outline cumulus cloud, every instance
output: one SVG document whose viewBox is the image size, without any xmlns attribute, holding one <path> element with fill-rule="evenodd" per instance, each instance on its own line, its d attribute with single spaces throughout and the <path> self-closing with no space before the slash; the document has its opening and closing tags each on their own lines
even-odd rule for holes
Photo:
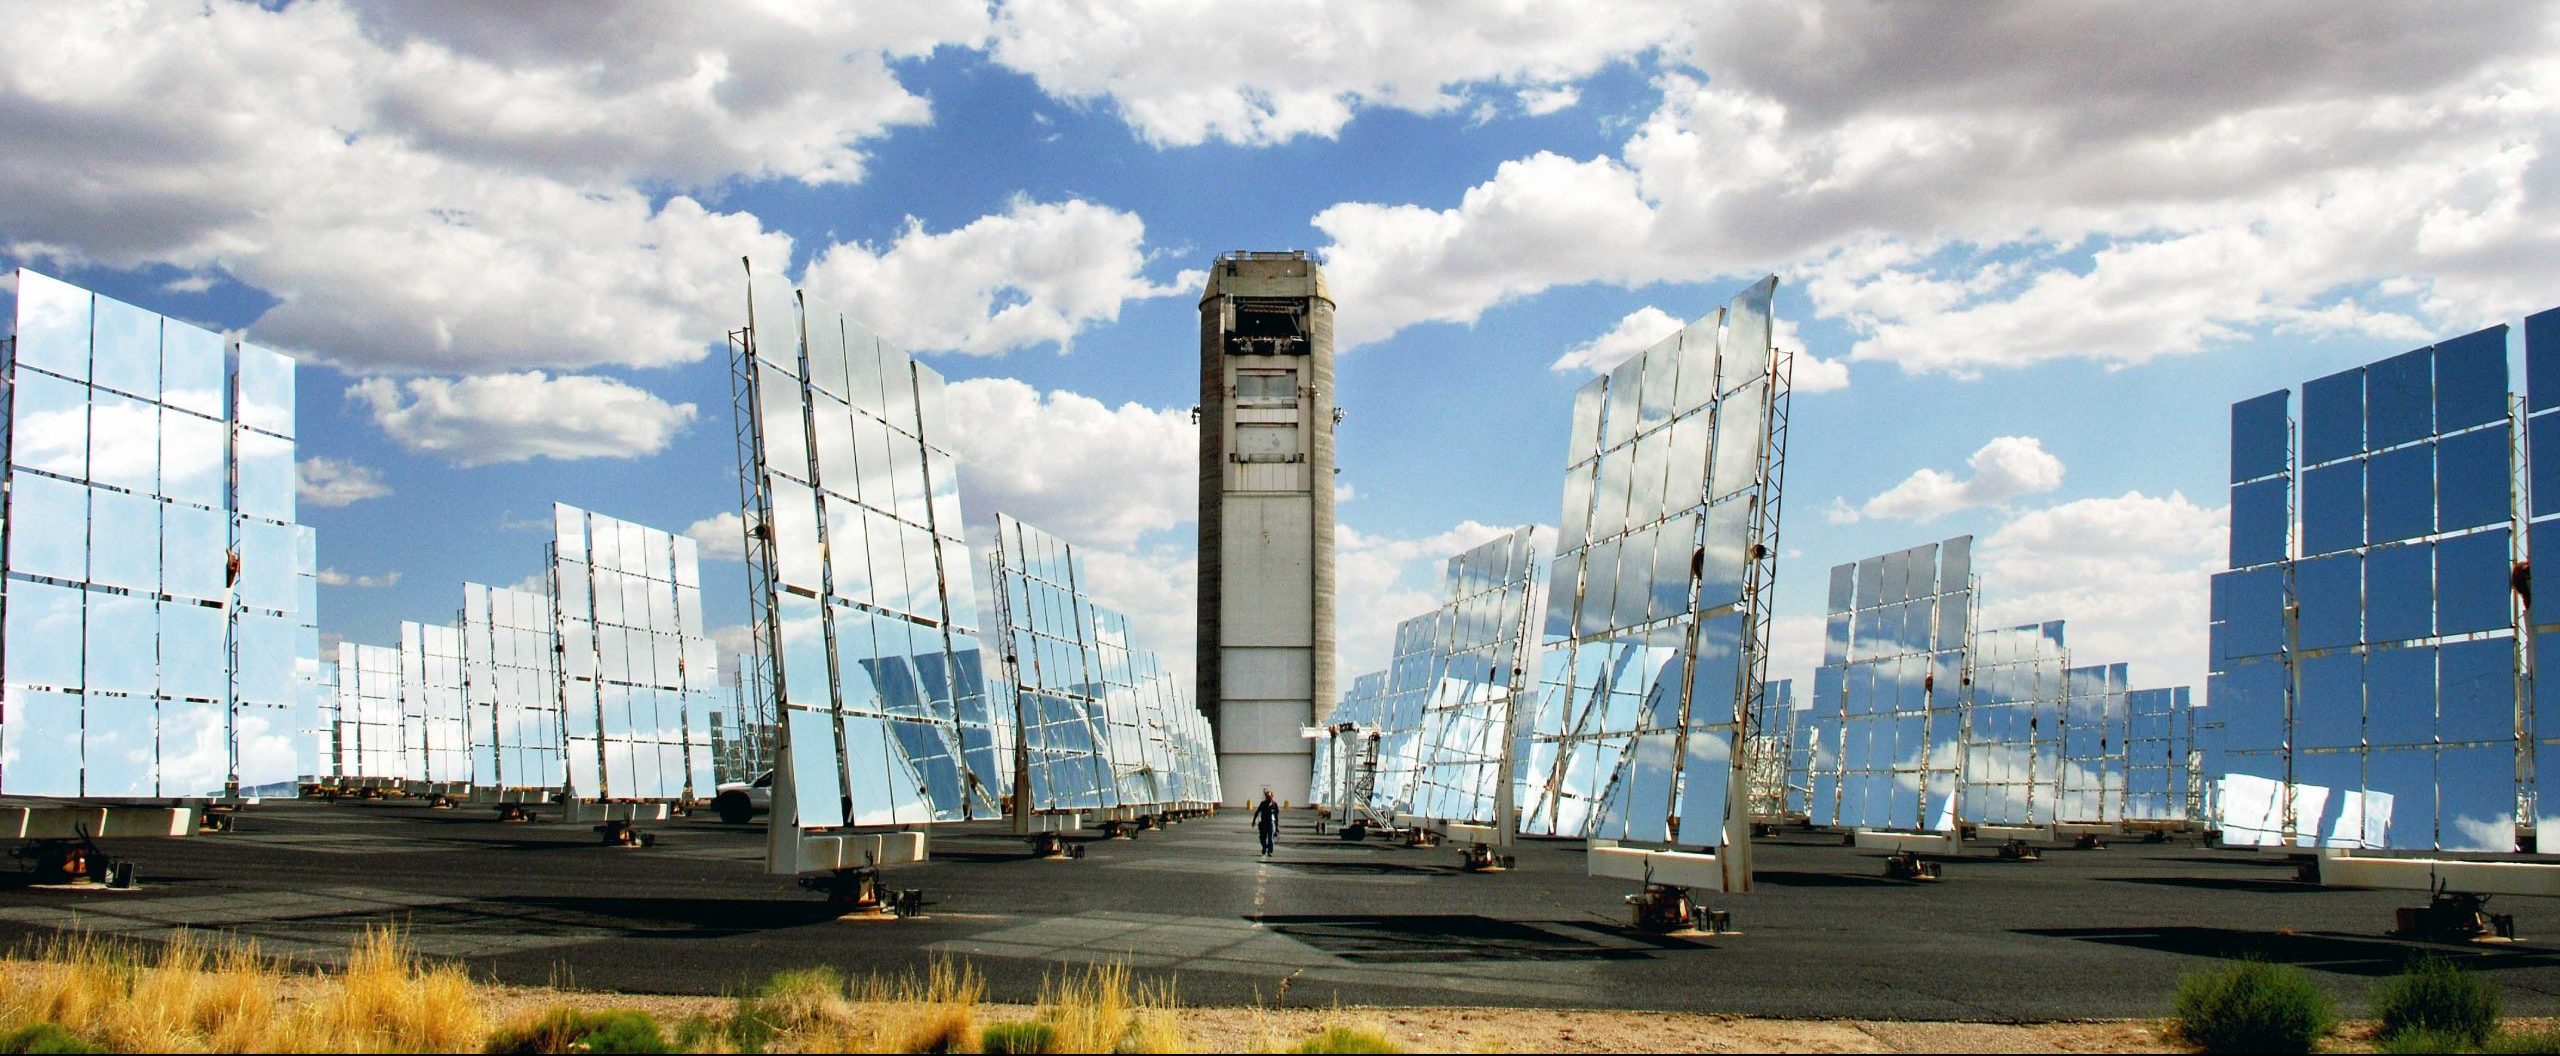
<svg viewBox="0 0 2560 1056">
<path fill-rule="evenodd" d="M 357 575 L 345 573 L 332 568 L 323 568 L 317 574 L 317 580 L 321 585 L 338 587 L 378 588 L 396 586 L 401 578 L 402 572 L 395 570 L 376 575 Z"/>
<path fill-rule="evenodd" d="M 1416 537 L 1364 533 L 1346 524 L 1336 525 L 1336 650 L 1339 687 L 1347 692 L 1353 676 L 1385 667 L 1392 653 L 1395 625 L 1438 608 L 1445 600 L 1440 593 L 1440 571 L 1449 557 L 1518 529 L 1519 525 L 1493 526 L 1469 519 L 1438 533 Z M 1542 557 L 1553 557 L 1557 532 L 1552 526 L 1540 525 L 1532 535 Z"/>
<path fill-rule="evenodd" d="M 1515 94 L 1523 112 L 1533 116 L 1541 116 L 1572 108 L 1580 103 L 1580 90 L 1570 84 L 1524 88 Z"/>
<path fill-rule="evenodd" d="M 1686 322 L 1659 308 L 1648 304 L 1623 317 L 1610 331 L 1574 346 L 1549 365 L 1556 372 L 1586 371 L 1603 375 L 1630 356 L 1685 327 Z M 1798 394 L 1829 392 L 1847 387 L 1849 379 L 1846 365 L 1836 360 L 1825 360 L 1808 352 L 1797 323 L 1783 317 L 1776 320 L 1773 346 L 1794 352 L 1791 392 Z"/>
<path fill-rule="evenodd" d="M 392 495 L 392 487 L 384 482 L 378 470 L 351 461 L 321 456 L 300 460 L 297 466 L 297 493 L 301 502 L 311 506 L 327 508 L 343 507 L 359 501 Z"/>
<path fill-rule="evenodd" d="M 992 54 L 998 63 L 1027 74 L 1052 96 L 1109 104 L 1143 139 L 1164 147 L 1219 141 L 1256 145 L 1335 135 L 1362 108 L 1389 108 L 1432 115 L 1461 109 L 1478 85 L 1517 97 L 1523 109 L 1539 114 L 1572 105 L 1572 82 L 1678 38 L 1690 19 L 1683 5 L 1648 0 L 1598 19 L 1562 3 L 1472 8 L 1461 18 L 1433 8 L 1339 0 L 1294 0 L 1259 9 L 1250 27 L 1217 6 L 1158 0 L 1135 3 L 1037 0 L 1006 5 L 997 18 Z"/>
<path fill-rule="evenodd" d="M 705 559 L 740 561 L 745 560 L 744 519 L 738 512 L 725 512 L 693 522 L 683 533 L 697 542 L 699 555 Z"/>
<path fill-rule="evenodd" d="M 968 425 L 953 438 L 974 531 L 1001 510 L 1079 545 L 1130 550 L 1144 536 L 1195 521 L 1197 514 L 1197 433 L 1187 410 L 1124 403 L 1116 407 L 1068 390 L 1043 393 L 1014 378 L 968 379 L 948 385 L 948 415 Z"/>
<path fill-rule="evenodd" d="M 2121 496 L 2079 500 L 2021 514 L 1979 541 L 1975 564 L 1983 582 L 1982 625 L 1993 628 L 2063 618 L 2074 665 L 2128 662 L 2136 686 L 2203 685 L 2209 576 L 2221 566 L 2227 542 L 2227 507 L 2203 507 L 2174 492 L 2162 498 L 2131 491 Z"/>
<path fill-rule="evenodd" d="M 1609 331 L 1570 348 L 1549 365 L 1549 369 L 1558 372 L 1586 371 L 1593 374 L 1604 374 L 1632 355 L 1681 330 L 1685 323 L 1657 307 L 1646 305 L 1626 315 Z"/>
<path fill-rule="evenodd" d="M 1085 326 L 1115 321 L 1125 301 L 1197 293 L 1205 283 L 1205 271 L 1186 271 L 1161 286 L 1145 278 L 1144 222 L 1134 214 L 1083 201 L 1043 203 L 1017 198 L 1003 214 L 985 216 L 954 230 L 932 234 L 911 216 L 903 233 L 884 251 L 849 243 L 831 247 L 808 268 L 802 283 L 808 291 L 844 308 L 890 340 L 909 349 L 991 354 L 1044 343 L 1068 344 Z"/>
<path fill-rule="evenodd" d="M 664 448 L 697 414 L 693 403 L 671 404 L 641 389 L 610 378 L 580 375 L 553 377 L 540 371 L 458 378 L 365 379 L 347 389 L 349 400 L 367 407 L 376 425 L 408 450 L 442 456 L 460 467 L 549 459 L 649 456 Z"/>
<path fill-rule="evenodd" d="M 377 3 L 201 4 L 170 1 L 20 11 L 0 50 L 0 225 L 12 256 L 66 265 L 175 266 L 180 292 L 232 278 L 276 299 L 251 328 L 261 340 L 350 366 L 462 371 L 677 363 L 700 358 L 736 315 L 738 254 L 784 260 L 793 247 L 750 214 L 709 209 L 688 191 L 760 178 L 830 185 L 860 178 L 870 141 L 931 118 L 928 102 L 902 85 L 891 64 L 949 43 L 982 44 L 989 20 L 981 4 L 749 5 L 634 4 L 584 11 Z"/>
<path fill-rule="evenodd" d="M 1849 358 L 1959 374 L 2071 356 L 2118 364 L 2206 349 L 2262 329 L 2346 330 L 2401 339 L 2506 317 L 2541 304 L 2527 277 L 2560 258 L 2560 207 L 2532 191 L 2560 93 L 2560 64 L 2546 58 L 2557 21 L 2544 9 L 2480 7 L 2455 20 L 2416 8 L 2367 8 L 2333 19 L 2328 7 L 2107 5 L 2065 24 L 2015 13 L 1746 3 L 1706 12 L 1686 56 L 1705 75 L 1665 74 L 1661 102 L 1612 155 L 1578 158 L 1543 152 L 1505 162 L 1448 208 L 1346 201 L 1316 216 L 1336 296 L 1365 306 L 1340 337 L 1347 348 L 1429 320 L 1471 324 L 1488 307 L 1564 284 L 1736 280 L 1774 268 L 1803 283 L 1817 310 L 1860 335 Z M 2318 36 L 2297 31 L 2308 17 L 2322 18 Z"/>
<path fill-rule="evenodd" d="M 1924 468 L 1852 511 L 1839 499 L 1825 515 L 1833 523 L 1846 523 L 1863 517 L 1910 520 L 1924 523 L 1958 510 L 1999 505 L 2022 496 L 2052 491 L 2060 486 L 2066 470 L 2061 460 L 2043 449 L 2039 438 L 2005 436 L 1992 439 L 1968 459 L 1971 476 L 1964 479 L 1934 468 Z"/>
</svg>

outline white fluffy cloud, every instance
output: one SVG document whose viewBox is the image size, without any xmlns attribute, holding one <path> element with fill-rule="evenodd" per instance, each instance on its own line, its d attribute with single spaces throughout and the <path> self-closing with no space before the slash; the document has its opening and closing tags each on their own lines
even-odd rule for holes
<svg viewBox="0 0 2560 1056">
<path fill-rule="evenodd" d="M 1686 326 L 1684 322 L 1656 306 L 1646 305 L 1623 317 L 1610 331 L 1569 349 L 1549 366 L 1558 373 L 1586 370 L 1594 374 L 1604 374 L 1631 355 Z M 1828 392 L 1844 388 L 1850 383 L 1845 363 L 1819 358 L 1808 352 L 1796 322 L 1780 317 L 1772 340 L 1775 347 L 1795 352 L 1791 391 L 1797 394 Z"/>
<path fill-rule="evenodd" d="M 1336 295 L 1365 305 L 1341 337 L 1348 347 L 1423 321 L 1473 322 L 1487 307 L 1562 284 L 1738 279 L 1774 267 L 1804 282 L 1818 310 L 1862 335 L 1850 356 L 1957 374 L 2069 356 L 2117 363 L 2198 350 L 2258 328 L 2347 329 L 2402 338 L 2509 316 L 2540 303 L 2529 279 L 2560 260 L 2560 203 L 2533 191 L 2560 94 L 2560 63 L 2547 58 L 2556 18 L 2545 8 L 2484 6 L 2457 18 L 2409 7 L 2104 5 L 2064 21 L 2007 10 L 1742 4 L 1710 11 L 1688 57 L 1706 76 L 1664 75 L 1662 102 L 1613 155 L 1578 160 L 1545 152 L 1505 163 L 1449 208 L 1350 202 L 1318 214 Z"/>
<path fill-rule="evenodd" d="M 1976 566 L 1983 584 L 1982 626 L 1994 628 L 2063 618 L 2074 665 L 2129 662 L 2135 686 L 2204 685 L 2209 576 L 2221 566 L 2227 540 L 2227 507 L 2202 507 L 2174 492 L 2162 498 L 2131 492 L 2121 496 L 2080 500 L 2022 514 L 1984 538 L 1977 547 Z"/>
<path fill-rule="evenodd" d="M 803 284 L 811 293 L 844 308 L 894 342 L 912 350 L 946 350 L 988 355 L 1052 341 L 1064 346 L 1085 326 L 1114 321 L 1126 301 L 1199 292 L 1206 272 L 1188 270 L 1160 286 L 1145 278 L 1144 222 L 1134 214 L 1083 201 L 1044 203 L 1016 198 L 1005 213 L 985 216 L 950 232 L 932 233 L 911 217 L 905 230 L 885 251 L 844 243 L 830 248 L 807 269 Z"/>
<path fill-rule="evenodd" d="M 928 104 L 898 83 L 889 61 L 984 38 L 988 15 L 974 3 L 700 5 L 650 2 L 597 10 L 532 10 L 477 4 L 203 4 L 169 1 L 19 10 L 0 52 L 0 231 L 21 259 L 182 269 L 186 286 L 227 275 L 279 300 L 252 328 L 258 338 L 348 365 L 460 370 L 659 364 L 697 359 L 736 315 L 738 254 L 787 258 L 791 242 L 746 213 L 715 211 L 672 189 L 715 187 L 743 177 L 837 184 L 860 176 L 865 142 L 930 117 Z"/>
<path fill-rule="evenodd" d="M 1130 551 L 1146 535 L 1193 522 L 1197 514 L 1197 433 L 1186 409 L 1154 408 L 1131 402 L 1114 408 L 1090 397 L 1062 390 L 1044 394 L 1019 380 L 998 378 L 957 381 L 948 386 L 948 415 L 967 425 L 953 441 L 962 465 L 963 489 L 973 526 L 991 523 L 995 512 L 1012 514 L 1078 545 Z"/>
<path fill-rule="evenodd" d="M 1833 523 L 1845 523 L 1862 517 L 1910 520 L 1925 523 L 1957 510 L 1999 505 L 2026 495 L 2048 492 L 2060 487 L 2066 470 L 2060 459 L 2044 450 L 2036 437 L 2005 436 L 1992 439 L 1967 460 L 1972 476 L 1962 479 L 1942 470 L 1924 467 L 1852 511 L 1839 499 L 1825 515 Z"/>
<path fill-rule="evenodd" d="M 1586 371 L 1593 374 L 1603 374 L 1613 369 L 1627 358 L 1669 335 L 1677 332 L 1686 324 L 1659 308 L 1647 304 L 1626 315 L 1609 331 L 1570 348 L 1550 364 L 1550 369 L 1559 372 Z"/>
<path fill-rule="evenodd" d="M 1166 147 L 1216 141 L 1267 145 L 1303 136 L 1332 137 L 1363 107 L 1384 107 L 1429 114 L 1456 110 L 1482 85 L 1534 115 L 1573 105 L 1575 80 L 1680 37 L 1688 19 L 1683 5 L 1648 0 L 1598 17 L 1571 4 L 1530 2 L 1480 6 L 1463 11 L 1343 0 L 1287 0 L 1257 6 L 1248 18 L 1221 6 L 1170 0 L 1106 3 L 1083 0 L 1030 0 L 1006 5 L 998 15 L 993 52 L 996 62 L 1028 74 L 1053 96 L 1109 103 L 1143 139 Z"/>
<path fill-rule="evenodd" d="M 741 561 L 745 560 L 744 519 L 738 512 L 726 512 L 697 520 L 684 530 L 683 534 L 696 541 L 699 554 L 702 559 Z"/>
<path fill-rule="evenodd" d="M 1343 524 L 1336 525 L 1336 647 L 1338 688 L 1346 693 L 1354 676 L 1385 667 L 1391 655 L 1396 624 L 1438 608 L 1445 599 L 1440 595 L 1439 572 L 1449 557 L 1515 530 L 1518 526 L 1488 525 L 1469 519 L 1434 535 L 1412 538 L 1367 534 Z M 1557 532 L 1552 526 L 1540 525 L 1534 535 L 1540 554 L 1552 556 Z"/>
<path fill-rule="evenodd" d="M 611 378 L 579 375 L 554 377 L 538 371 L 459 378 L 365 379 L 347 389 L 349 399 L 368 408 L 374 421 L 388 436 L 410 450 L 438 455 L 462 467 L 525 461 L 539 457 L 563 460 L 600 457 L 637 457 L 661 451 L 697 414 L 693 403 L 671 404 L 646 391 Z"/>
<path fill-rule="evenodd" d="M 301 502 L 311 506 L 327 508 L 343 507 L 356 502 L 391 495 L 393 489 L 382 478 L 378 470 L 352 461 L 316 455 L 297 463 L 297 493 Z"/>
<path fill-rule="evenodd" d="M 344 573 L 332 568 L 323 568 L 316 574 L 319 584 L 335 587 L 377 588 L 396 586 L 400 580 L 402 572 L 395 570 L 376 575 L 363 575 Z"/>
</svg>

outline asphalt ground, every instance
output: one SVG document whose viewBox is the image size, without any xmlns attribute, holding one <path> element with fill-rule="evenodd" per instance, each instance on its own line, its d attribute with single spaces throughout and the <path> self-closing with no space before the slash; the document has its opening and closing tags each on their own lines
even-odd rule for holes
<svg viewBox="0 0 2560 1056">
<path fill-rule="evenodd" d="M 2298 884 L 2284 858 L 2207 848 L 2192 840 L 2046 852 L 2041 862 L 2003 862 L 1988 852 L 1943 860 L 1943 881 L 1924 885 L 1882 879 L 1883 856 L 1816 832 L 1791 832 L 1757 842 L 1757 892 L 1719 898 L 1740 933 L 1703 939 L 1658 939 L 1630 929 L 1626 881 L 1588 878 L 1577 843 L 1526 842 L 1510 873 L 1464 874 L 1454 852 L 1320 836 L 1306 811 L 1290 811 L 1275 860 L 1260 862 L 1241 810 L 1118 841 L 1086 839 L 1081 860 L 1033 860 L 1021 839 L 984 826 L 937 831 L 929 863 L 888 870 L 888 884 L 925 891 L 925 915 L 887 922 L 839 921 L 819 897 L 762 871 L 763 826 L 727 827 L 704 815 L 657 826 L 655 848 L 607 849 L 584 825 L 499 823 L 487 809 L 432 810 L 414 802 L 269 802 L 241 813 L 236 831 L 181 839 L 110 841 L 108 852 L 133 860 L 141 885 L 127 892 L 0 884 L 0 945 L 18 947 L 71 928 L 154 941 L 186 928 L 249 937 L 270 953 L 325 965 L 367 926 L 399 925 L 419 949 L 507 982 L 660 993 L 737 994 L 778 970 L 827 963 L 854 975 L 918 969 L 940 957 L 973 962 L 999 1001 L 1034 1000 L 1045 977 L 1082 962 L 1124 961 L 1147 977 L 1170 975 L 1185 1004 L 1540 1006 L 1692 1011 L 1791 1017 L 2021 1021 L 2163 1015 L 2180 975 L 2228 957 L 2298 963 L 2355 1012 L 2371 983 L 2422 950 L 2457 959 L 2501 982 L 2511 1014 L 2560 1015 L 2560 899 L 2497 898 L 2490 908 L 2514 914 L 2523 943 L 2437 947 L 2386 939 L 2395 908 L 2424 902 L 2422 893 L 2335 890 Z"/>
</svg>

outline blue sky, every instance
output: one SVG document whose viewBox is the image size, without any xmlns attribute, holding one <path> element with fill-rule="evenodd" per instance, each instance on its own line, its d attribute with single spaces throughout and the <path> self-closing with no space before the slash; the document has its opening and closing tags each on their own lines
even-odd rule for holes
<svg viewBox="0 0 2560 1056">
<path fill-rule="evenodd" d="M 1301 1 L 1245 27 L 1200 4 L 615 5 L 599 10 L 359 3 L 31 5 L 0 55 L 0 255 L 162 312 L 246 332 L 302 357 L 303 520 L 320 528 L 325 633 L 387 644 L 401 619 L 450 620 L 464 579 L 509 585 L 538 572 L 547 504 L 558 500 L 734 545 L 735 469 L 723 333 L 741 323 L 740 255 L 783 267 L 952 377 L 972 526 L 1005 509 L 1083 546 L 1103 595 L 1179 666 L 1188 666 L 1196 271 L 1225 249 L 1311 249 L 1325 263 L 1341 316 L 1343 660 L 1348 673 L 1381 665 L 1393 623 L 1430 607 L 1437 561 L 1512 525 L 1555 522 L 1570 394 L 1590 373 L 1558 359 L 1608 363 L 1775 272 L 1786 344 L 1800 351 L 1774 654 L 1779 675 L 1809 675 L 1829 565 L 1962 532 L 1979 537 L 1987 623 L 2070 620 L 2077 662 L 2132 661 L 2138 686 L 2202 680 L 2205 574 L 2220 563 L 2230 402 L 2560 302 L 2533 282 L 2560 254 L 2545 143 L 2558 87 L 2546 11 L 2293 5 L 1918 9 L 1736 4 L 1488 5 L 1451 18 L 1400 5 Z M 707 557 L 715 626 L 744 622 L 741 566 Z"/>
</svg>

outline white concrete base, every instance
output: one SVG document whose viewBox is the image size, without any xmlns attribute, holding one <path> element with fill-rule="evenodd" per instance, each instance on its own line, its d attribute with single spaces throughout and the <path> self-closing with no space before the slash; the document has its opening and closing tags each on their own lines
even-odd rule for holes
<svg viewBox="0 0 2560 1056">
<path fill-rule="evenodd" d="M 1494 846 L 1507 846 L 1510 841 L 1504 838 L 1506 834 L 1497 826 L 1457 822 L 1424 822 L 1424 826 L 1432 828 L 1449 841 Z"/>
<path fill-rule="evenodd" d="M 474 804 L 497 805 L 544 805 L 554 802 L 557 795 L 557 789 L 541 788 L 502 788 L 474 787 L 468 801 Z"/>
<path fill-rule="evenodd" d="M 803 833 L 796 842 L 796 854 L 788 861 L 769 861 L 769 874 L 774 875 L 801 875 L 836 872 L 849 869 L 919 863 L 928 859 L 927 833 L 923 831 L 892 831 L 888 832 Z"/>
<path fill-rule="evenodd" d="M 0 839 L 78 839 L 84 830 L 91 838 L 183 837 L 193 835 L 198 829 L 198 809 L 191 807 L 100 806 L 64 804 L 0 807 Z"/>
<path fill-rule="evenodd" d="M 2058 838 L 2075 839 L 2084 836 L 2096 836 L 2100 837 L 2119 836 L 2124 833 L 2124 827 L 2118 823 L 2064 822 L 2053 825 L 2053 830 Z"/>
<path fill-rule="evenodd" d="M 1981 841 L 1997 841 L 2022 840 L 2032 842 L 2054 842 L 2057 838 L 2052 826 L 2003 826 L 1979 825 L 1974 828 L 1974 839 Z"/>
<path fill-rule="evenodd" d="M 1589 876 L 1689 888 L 1697 891 L 1720 892 L 1726 890 L 1723 863 L 1716 855 L 1709 854 L 1611 846 L 1600 840 L 1592 845 L 1586 854 L 1587 872 Z"/>
<path fill-rule="evenodd" d="M 1953 855 L 1961 851 L 1961 839 L 1953 833 L 1913 833 L 1860 830 L 1853 834 L 1853 844 L 1857 849 Z"/>
<path fill-rule="evenodd" d="M 665 822 L 670 816 L 670 805 L 664 801 L 646 802 L 612 802 L 576 801 L 568 805 L 565 820 L 570 823 L 645 822 Z"/>
<path fill-rule="evenodd" d="M 1060 833 L 1072 831 L 1083 827 L 1083 816 L 1075 812 L 1035 813 L 1025 815 L 1019 814 L 1013 817 L 1013 832 L 1020 834 Z"/>
<path fill-rule="evenodd" d="M 2365 857 L 2352 852 L 2331 850 L 2320 853 L 2319 875 L 2322 886 L 2390 890 L 2433 891 L 2440 884 L 2450 892 L 2485 895 L 2560 896 L 2560 863 L 2377 857 Z"/>
</svg>

